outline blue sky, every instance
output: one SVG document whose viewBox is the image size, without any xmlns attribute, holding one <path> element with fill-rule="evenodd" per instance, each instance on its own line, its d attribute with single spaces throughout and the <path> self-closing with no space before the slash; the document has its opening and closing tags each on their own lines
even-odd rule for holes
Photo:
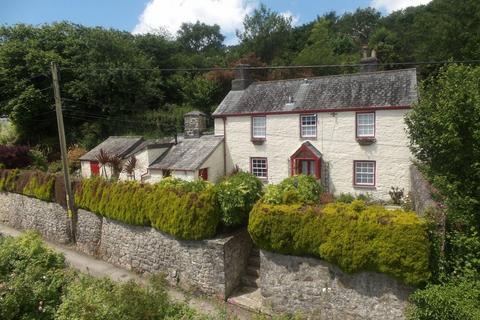
<svg viewBox="0 0 480 320">
<path fill-rule="evenodd" d="M 181 22 L 193 22 L 197 20 L 211 24 L 216 23 L 220 25 L 223 33 L 227 35 L 228 41 L 234 42 L 234 31 L 241 27 L 242 18 L 260 4 L 260 0 L 94 0 L 0 0 L 0 24 L 7 24 L 23 23 L 36 24 L 65 20 L 90 26 L 97 26 L 110 27 L 136 33 L 154 32 L 160 29 L 164 29 L 174 34 Z M 373 6 L 385 13 L 399 8 L 428 2 L 428 0 L 262 0 L 268 7 L 278 12 L 292 16 L 297 25 L 313 20 L 316 16 L 332 10 L 342 13 L 354 10 L 359 7 Z"/>
</svg>

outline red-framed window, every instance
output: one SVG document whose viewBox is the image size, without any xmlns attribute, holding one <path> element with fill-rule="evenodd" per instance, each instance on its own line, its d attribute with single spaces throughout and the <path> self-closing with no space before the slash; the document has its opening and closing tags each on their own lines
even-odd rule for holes
<svg viewBox="0 0 480 320">
<path fill-rule="evenodd" d="M 374 138 L 375 136 L 375 121 L 376 119 L 375 112 L 356 112 L 356 137 L 359 138 Z"/>
<path fill-rule="evenodd" d="M 353 181 L 355 186 L 361 186 L 372 187 L 376 185 L 376 162 L 367 160 L 355 160 L 353 164 Z"/>
<path fill-rule="evenodd" d="M 208 179 L 208 168 L 201 168 L 203 169 L 199 169 L 198 175 L 202 180 L 207 181 Z"/>
<path fill-rule="evenodd" d="M 95 161 L 90 161 L 90 167 L 91 175 L 94 176 L 99 176 L 100 170 L 99 162 Z"/>
<path fill-rule="evenodd" d="M 317 134 L 317 115 L 315 114 L 307 114 L 303 115 L 300 115 L 300 136 L 303 138 L 316 138 Z"/>
<path fill-rule="evenodd" d="M 267 179 L 268 177 L 268 163 L 267 158 L 263 157 L 251 157 L 250 160 L 250 169 L 251 173 L 259 178 L 263 179 Z"/>
<path fill-rule="evenodd" d="M 252 116 L 251 121 L 251 135 L 252 139 L 266 139 L 266 117 L 264 116 Z"/>
</svg>

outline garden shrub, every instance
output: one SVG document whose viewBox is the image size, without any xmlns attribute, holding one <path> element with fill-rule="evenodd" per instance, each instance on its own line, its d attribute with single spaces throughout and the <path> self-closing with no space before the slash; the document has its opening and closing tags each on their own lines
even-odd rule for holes
<svg viewBox="0 0 480 320">
<path fill-rule="evenodd" d="M 258 246 L 266 250 L 287 254 L 316 256 L 334 264 L 349 273 L 367 270 L 382 272 L 398 278 L 408 284 L 418 284 L 427 280 L 430 275 L 429 268 L 429 249 L 428 228 L 425 221 L 417 217 L 415 212 L 389 211 L 380 206 L 368 206 L 362 201 L 356 200 L 349 204 L 338 203 L 328 204 L 324 207 L 295 204 L 288 205 L 284 204 L 277 205 L 260 202 L 255 205 L 251 213 L 248 228 L 251 237 Z"/>
<path fill-rule="evenodd" d="M 221 214 L 222 223 L 228 227 L 242 226 L 247 224 L 248 220 L 248 215 L 256 201 L 262 196 L 263 183 L 255 176 L 249 173 L 243 172 L 239 172 L 224 180 L 216 186 L 217 197 Z"/>
<path fill-rule="evenodd" d="M 29 166 L 32 162 L 32 160 L 30 152 L 30 148 L 26 146 L 14 146 L 0 145 L 0 161 L 7 169 L 22 168 Z"/>
<path fill-rule="evenodd" d="M 10 237 L 0 237 L 0 319 L 6 320 L 23 319 L 53 319 L 55 311 L 60 304 L 62 293 L 73 277 L 72 270 L 66 269 L 66 265 L 63 255 L 56 253 L 44 245 L 39 235 L 30 231 L 16 238 Z"/>
<path fill-rule="evenodd" d="M 38 171 L 22 171 L 15 169 L 13 170 L 0 170 L 0 191 L 4 191 L 22 194 L 32 197 L 47 201 L 52 201 L 54 198 L 54 194 L 55 176 Z"/>
<path fill-rule="evenodd" d="M 307 175 L 295 175 L 297 176 L 292 176 L 285 179 L 277 185 L 269 185 L 266 190 L 263 200 L 267 203 L 272 204 L 291 204 L 295 203 L 314 204 L 318 204 L 323 190 L 321 185 L 314 177 Z"/>
<path fill-rule="evenodd" d="M 473 320 L 480 319 L 480 281 L 465 281 L 452 281 L 445 284 L 429 285 L 424 289 L 415 291 L 410 297 L 411 306 L 407 313 L 407 318 L 411 320 Z"/>
<path fill-rule="evenodd" d="M 77 186 L 75 194 L 75 201 L 78 207 L 88 210 L 109 218 L 124 222 L 128 224 L 150 226 L 180 239 L 196 240 L 210 238 L 215 235 L 220 219 L 216 203 L 214 188 L 207 182 L 202 181 L 188 182 L 177 179 L 165 179 L 160 183 L 155 185 L 143 184 L 134 181 L 124 182 L 111 182 L 98 178 L 84 180 Z"/>
</svg>

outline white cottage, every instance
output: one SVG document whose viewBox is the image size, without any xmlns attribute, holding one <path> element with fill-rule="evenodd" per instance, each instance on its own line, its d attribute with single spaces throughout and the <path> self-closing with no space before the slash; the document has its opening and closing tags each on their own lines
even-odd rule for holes
<svg viewBox="0 0 480 320">
<path fill-rule="evenodd" d="M 145 140 L 141 137 L 130 137 L 126 136 L 118 137 L 112 136 L 80 158 L 82 177 L 88 178 L 102 173 L 102 168 L 98 162 L 97 157 L 101 150 L 110 155 L 117 155 L 124 163 L 133 156 L 137 160 L 134 172 L 131 176 L 122 170 L 119 176 L 119 180 L 135 180 L 153 183 L 170 176 L 190 181 L 200 179 L 217 182 L 225 175 L 223 136 L 217 136 L 205 134 L 206 126 L 206 115 L 198 111 L 193 111 L 185 114 L 185 130 L 184 135 L 177 138 L 168 138 L 161 140 Z M 105 169 L 107 177 L 111 177 L 112 170 L 108 164 Z"/>
<path fill-rule="evenodd" d="M 236 166 L 255 175 L 267 183 L 277 183 L 290 175 L 301 174 L 313 175 L 333 193 L 370 193 L 376 198 L 388 200 L 390 187 L 396 186 L 410 191 L 409 169 L 411 158 L 404 119 L 405 115 L 417 99 L 416 69 L 370 72 L 377 62 L 375 58 L 364 59 L 365 67 L 360 73 L 310 78 L 260 82 L 253 82 L 248 74 L 248 67 L 240 66 L 232 83 L 232 89 L 214 112 L 215 135 L 224 138 L 226 171 L 231 171 Z"/>
</svg>

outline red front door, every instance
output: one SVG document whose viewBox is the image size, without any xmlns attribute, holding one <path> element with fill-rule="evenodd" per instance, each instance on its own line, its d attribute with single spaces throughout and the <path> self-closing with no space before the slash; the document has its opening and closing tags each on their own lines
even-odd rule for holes
<svg viewBox="0 0 480 320">
<path fill-rule="evenodd" d="M 198 174 L 201 179 L 207 181 L 208 179 L 208 168 L 204 168 L 199 170 L 199 174 Z"/>
<path fill-rule="evenodd" d="M 94 176 L 98 176 L 99 174 L 99 170 L 100 172 L 99 163 L 96 161 L 90 161 L 90 165 L 91 175 Z"/>
</svg>

